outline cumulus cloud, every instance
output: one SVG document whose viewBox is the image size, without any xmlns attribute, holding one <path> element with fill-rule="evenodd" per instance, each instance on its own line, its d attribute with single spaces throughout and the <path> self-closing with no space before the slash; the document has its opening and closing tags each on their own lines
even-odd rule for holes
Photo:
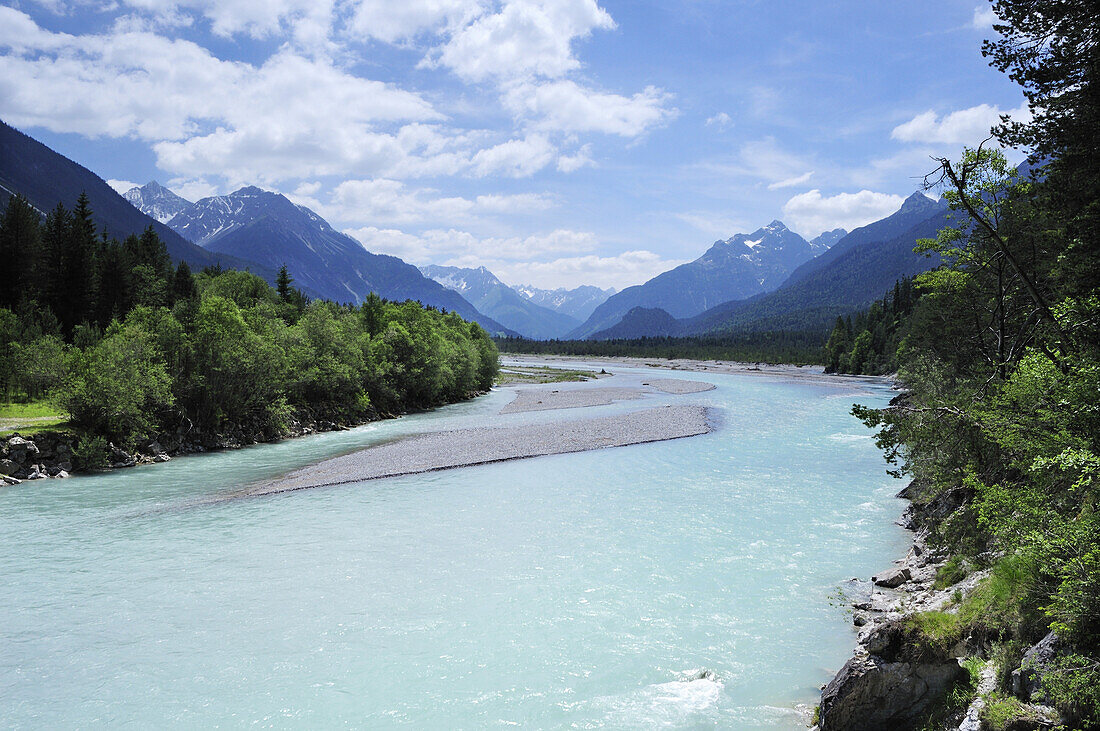
<svg viewBox="0 0 1100 731">
<path fill-rule="evenodd" d="M 107 184 L 120 194 L 123 194 L 135 187 L 140 187 L 140 185 L 131 181 L 115 179 L 106 180 Z"/>
<path fill-rule="evenodd" d="M 976 145 L 990 136 L 990 129 L 998 124 L 1002 115 L 1007 114 L 1017 121 L 1027 121 L 1031 116 L 1025 103 L 1013 110 L 1003 110 L 996 106 L 985 104 L 981 104 L 970 108 L 951 112 L 940 117 L 934 110 L 929 110 L 894 128 L 891 133 L 892 138 L 900 141 L 933 144 L 959 144 Z"/>
<path fill-rule="evenodd" d="M 656 253 L 646 250 L 632 250 L 613 256 L 599 256 L 594 254 L 572 257 L 564 257 L 542 262 L 521 261 L 507 262 L 492 262 L 486 265 L 503 281 L 514 284 L 527 284 L 541 288 L 574 287 L 580 284 L 590 284 L 603 288 L 612 287 L 619 289 L 639 284 L 686 261 L 667 259 Z"/>
<path fill-rule="evenodd" d="M 437 224 L 454 225 L 472 223 L 484 214 L 528 214 L 546 210 L 554 205 L 548 197 L 530 193 L 514 194 L 491 194 L 468 198 L 453 196 L 440 196 L 434 189 L 410 189 L 403 182 L 387 179 L 345 180 L 334 189 L 329 203 L 323 204 L 304 195 L 301 201 L 338 221 L 368 221 L 393 225 L 415 225 L 421 227 Z"/>
<path fill-rule="evenodd" d="M 483 81 L 491 78 L 537 76 L 555 78 L 580 67 L 580 63 L 573 53 L 572 44 L 575 39 L 589 36 L 593 30 L 614 28 L 615 24 L 610 15 L 593 0 L 506 0 L 498 12 L 483 15 L 452 33 L 449 39 L 428 58 L 427 65 L 441 65 L 449 68 L 462 78 L 471 81 Z"/>
<path fill-rule="evenodd" d="M 515 139 L 478 151 L 473 157 L 472 161 L 475 173 L 479 176 L 500 175 L 519 178 L 531 175 L 548 165 L 554 159 L 555 149 L 546 136 L 538 134 L 532 134 L 523 139 Z"/>
<path fill-rule="evenodd" d="M 592 150 L 591 144 L 585 144 L 572 155 L 562 155 L 558 157 L 557 168 L 560 172 L 570 173 L 587 166 L 594 166 L 595 162 L 591 156 Z"/>
<path fill-rule="evenodd" d="M 570 132 L 596 132 L 627 137 L 635 137 L 675 116 L 676 111 L 665 107 L 670 96 L 660 90 L 651 86 L 631 97 L 594 91 L 569 80 L 561 80 L 547 83 L 518 83 L 509 87 L 504 94 L 504 104 L 516 117 L 528 120 L 537 129 Z"/>
<path fill-rule="evenodd" d="M 559 229 L 548 233 L 511 237 L 479 237 L 467 231 L 456 229 L 432 229 L 418 235 L 394 229 L 381 229 L 372 226 L 345 230 L 348 234 L 357 239 L 371 252 L 392 254 L 419 264 L 443 262 L 458 266 L 479 266 L 487 262 L 514 262 L 567 253 L 579 253 L 593 250 L 599 244 L 596 236 L 590 232 Z"/>
<path fill-rule="evenodd" d="M 783 218 L 791 228 L 810 238 L 814 237 L 825 231 L 840 227 L 849 231 L 880 219 L 896 211 L 904 201 L 901 196 L 864 190 L 854 193 L 841 193 L 831 196 L 823 196 L 818 189 L 792 196 L 783 207 Z"/>
<path fill-rule="evenodd" d="M 392 43 L 409 39 L 425 32 L 438 32 L 443 29 L 460 27 L 479 15 L 482 11 L 481 3 L 464 0 L 404 0 L 397 2 L 390 0 L 359 0 L 353 7 L 352 14 L 346 25 L 346 32 L 352 37 L 362 39 L 373 38 Z"/>
</svg>

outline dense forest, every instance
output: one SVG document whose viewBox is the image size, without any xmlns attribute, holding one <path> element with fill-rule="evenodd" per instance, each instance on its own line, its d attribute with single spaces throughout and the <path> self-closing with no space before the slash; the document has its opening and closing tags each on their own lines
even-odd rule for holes
<svg viewBox="0 0 1100 731">
<path fill-rule="evenodd" d="M 825 333 L 811 329 L 810 331 L 794 331 L 738 333 L 718 336 L 678 337 L 646 337 L 635 339 L 586 340 L 531 340 L 523 338 L 497 338 L 496 343 L 501 352 L 513 353 L 611 357 L 620 356 L 673 359 L 679 358 L 721 360 L 761 363 L 822 364 L 822 343 Z"/>
<path fill-rule="evenodd" d="M 71 211 L 60 205 L 43 218 L 24 198 L 12 196 L 0 220 L 0 267 L 4 272 L 4 287 L 0 291 L 0 400 L 47 400 L 63 408 L 84 438 L 78 456 L 84 468 L 102 465 L 108 442 L 130 446 L 171 429 L 217 435 L 230 429 L 269 439 L 285 434 L 292 420 L 325 420 L 346 424 L 461 399 L 490 387 L 498 369 L 497 349 L 479 325 L 410 301 L 395 304 L 371 295 L 360 307 L 307 300 L 283 267 L 274 288 L 250 272 L 209 268 L 195 275 L 184 261 L 173 267 L 164 245 L 151 228 L 120 242 L 95 229 L 87 200 L 82 196 Z"/>
<path fill-rule="evenodd" d="M 998 662 L 998 687 L 990 700 L 989 727 L 1005 727 L 1012 718 L 1026 714 L 1010 691 L 1009 673 L 1019 666 L 1024 651 L 1046 636 L 1055 649 L 1053 657 L 1035 668 L 1042 686 L 1033 699 L 1053 703 L 1069 729 L 1100 728 L 1100 289 L 1100 19 L 1094 3 L 995 1 L 1000 39 L 984 43 L 984 55 L 1023 87 L 1034 116 L 1027 122 L 1004 121 L 995 131 L 996 142 L 1031 154 L 1031 173 L 1010 166 L 992 143 L 965 150 L 959 161 L 943 159 L 928 183 L 942 191 L 955 214 L 949 225 L 921 246 L 942 256 L 944 265 L 915 279 L 911 309 L 900 322 L 881 304 L 854 341 L 879 338 L 871 321 L 888 322 L 899 342 L 892 355 L 906 393 L 885 410 L 855 410 L 873 428 L 898 474 L 912 475 L 914 499 L 920 504 L 960 505 L 933 521 L 933 538 L 951 554 L 945 584 L 977 568 L 990 571 L 980 588 L 950 611 L 921 613 L 912 620 L 928 641 L 945 647 L 964 639 L 973 652 Z M 836 347 L 835 369 L 873 372 L 894 366 Z M 848 337 L 847 323 L 838 323 L 831 344 Z"/>
<path fill-rule="evenodd" d="M 883 375 L 896 373 L 898 350 L 907 332 L 911 314 L 920 293 L 914 288 L 912 279 L 906 278 L 897 282 L 891 293 L 872 304 L 870 308 L 859 312 L 854 316 L 838 317 L 825 346 L 824 362 L 828 373 Z"/>
</svg>

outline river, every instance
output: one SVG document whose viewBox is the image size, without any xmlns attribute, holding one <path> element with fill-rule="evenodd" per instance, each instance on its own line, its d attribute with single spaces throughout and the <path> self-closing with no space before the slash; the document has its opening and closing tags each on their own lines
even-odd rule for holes
<svg viewBox="0 0 1100 731">
<path fill-rule="evenodd" d="M 845 579 L 881 571 L 907 549 L 907 535 L 893 523 L 903 507 L 869 431 L 848 413 L 853 402 L 883 406 L 892 393 L 880 382 L 850 380 L 833 387 L 795 379 L 654 371 L 656 377 L 706 380 L 718 388 L 687 396 L 654 395 L 637 402 L 498 418 L 541 420 L 611 414 L 661 403 L 702 403 L 712 408 L 715 431 L 680 440 L 501 463 L 239 500 L 216 500 L 243 485 L 401 434 L 484 423 L 513 398 L 507 387 L 467 403 L 354 429 L 85 477 L 28 483 L 0 490 L 0 717 L 11 728 L 353 727 L 478 728 L 516 725 L 543 728 L 803 728 L 821 684 L 845 661 L 855 641 L 849 617 L 833 596 Z M 611 368 L 634 377 L 652 373 L 644 369 Z"/>
</svg>

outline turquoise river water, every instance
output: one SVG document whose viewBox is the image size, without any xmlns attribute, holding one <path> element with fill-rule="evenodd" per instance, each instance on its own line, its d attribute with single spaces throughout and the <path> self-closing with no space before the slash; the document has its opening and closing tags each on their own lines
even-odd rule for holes
<svg viewBox="0 0 1100 731">
<path fill-rule="evenodd" d="M 12 728 L 335 728 L 598 728 L 803 728 L 822 683 L 844 662 L 855 642 L 850 620 L 832 596 L 846 579 L 884 569 L 906 549 L 906 534 L 892 522 L 903 509 L 869 432 L 848 413 L 853 402 L 883 405 L 891 394 L 881 383 L 851 381 L 831 386 L 761 376 L 694 374 L 614 368 L 621 382 L 649 375 L 709 380 L 717 390 L 685 396 L 653 396 L 603 407 L 493 417 L 514 395 L 504 388 L 468 403 L 355 429 L 87 477 L 27 483 L 0 492 L 0 719 Z M 403 434 L 483 423 L 565 419 L 610 414 L 663 403 L 702 403 L 713 407 L 714 433 L 694 438 L 480 466 L 243 500 L 210 500 L 252 481 Z"/>
</svg>

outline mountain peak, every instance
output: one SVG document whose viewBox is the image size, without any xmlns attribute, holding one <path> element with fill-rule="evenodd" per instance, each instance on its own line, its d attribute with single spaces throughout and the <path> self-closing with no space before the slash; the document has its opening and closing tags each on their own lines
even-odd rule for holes
<svg viewBox="0 0 1100 731">
<path fill-rule="evenodd" d="M 153 179 L 141 187 L 133 187 L 122 196 L 139 210 L 162 223 L 166 223 L 179 212 L 190 206 L 191 202 L 176 194 Z"/>
<path fill-rule="evenodd" d="M 241 187 L 229 195 L 240 197 L 245 196 L 255 196 L 264 194 L 270 192 L 253 185 L 249 185 Z"/>
<path fill-rule="evenodd" d="M 783 231 L 788 230 L 784 223 L 776 219 L 768 224 L 764 229 L 768 231 Z"/>
<path fill-rule="evenodd" d="M 926 208 L 937 203 L 921 191 L 916 191 L 907 198 L 906 198 L 898 212 L 908 212 Z"/>
</svg>

